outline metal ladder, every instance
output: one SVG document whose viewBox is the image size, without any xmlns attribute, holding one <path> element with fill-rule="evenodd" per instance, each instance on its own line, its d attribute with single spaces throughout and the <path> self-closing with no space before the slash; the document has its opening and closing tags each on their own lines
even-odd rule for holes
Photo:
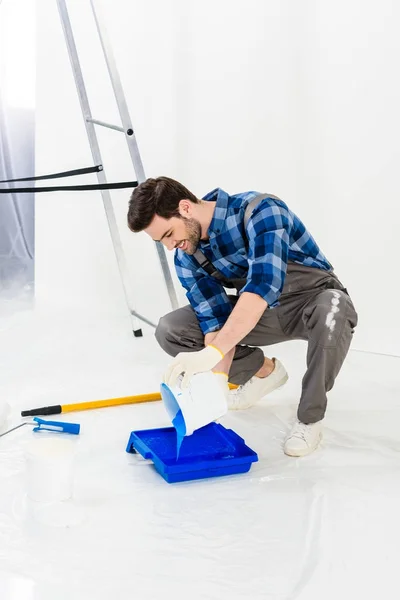
<svg viewBox="0 0 400 600">
<path fill-rule="evenodd" d="M 110 124 L 92 117 L 91 111 L 67 7 L 66 0 L 57 0 L 58 8 L 78 95 L 93 159 L 95 165 L 103 165 L 95 125 L 115 130 L 123 133 L 127 143 L 136 178 L 140 184 L 146 179 L 134 131 L 132 126 L 128 108 L 114 57 L 101 15 L 95 5 L 95 0 L 90 0 L 91 7 L 113 90 L 121 121 L 121 125 Z M 126 300 L 127 305 L 130 312 L 133 332 L 136 338 L 142 336 L 142 331 L 139 327 L 138 320 L 155 327 L 154 323 L 144 316 L 138 313 L 133 307 L 133 291 L 109 190 L 101 190 L 102 198 Z M 160 243 L 156 242 L 156 248 L 164 279 L 173 310 L 179 307 L 164 248 Z M 102 170 L 97 173 L 98 183 L 107 183 L 104 165 Z"/>
</svg>

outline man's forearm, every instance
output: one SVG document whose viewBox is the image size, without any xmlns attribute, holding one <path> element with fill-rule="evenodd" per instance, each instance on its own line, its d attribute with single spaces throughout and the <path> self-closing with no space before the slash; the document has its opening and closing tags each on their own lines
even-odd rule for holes
<svg viewBox="0 0 400 600">
<path fill-rule="evenodd" d="M 235 351 L 235 346 L 228 352 L 224 353 L 225 355 L 223 359 L 213 368 L 213 372 L 219 372 L 226 373 L 228 376 L 234 355 Z M 205 345 L 213 344 L 214 340 L 220 332 L 219 331 L 206 334 L 204 339 Z"/>
<path fill-rule="evenodd" d="M 206 344 L 213 344 L 225 355 L 224 360 L 228 354 L 234 352 L 235 347 L 255 327 L 268 305 L 266 301 L 258 295 L 248 292 L 244 292 L 240 297 L 227 321 L 220 331 L 211 340 L 205 339 Z M 233 353 L 231 359 L 233 359 Z"/>
</svg>

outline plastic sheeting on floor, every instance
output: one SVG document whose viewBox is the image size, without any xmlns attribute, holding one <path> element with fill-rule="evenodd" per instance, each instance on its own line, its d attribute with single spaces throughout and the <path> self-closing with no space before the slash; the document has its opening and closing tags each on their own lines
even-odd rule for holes
<svg viewBox="0 0 400 600">
<path fill-rule="evenodd" d="M 305 363 L 305 344 L 292 343 L 268 349 L 269 355 L 278 355 L 292 376 L 286 386 L 249 411 L 230 413 L 220 421 L 237 432 L 260 456 L 247 475 L 168 485 L 147 462 L 124 451 L 132 429 L 168 426 L 168 419 L 160 402 L 75 413 L 61 418 L 81 423 L 73 501 L 48 507 L 28 501 L 25 494 L 24 449 L 34 434 L 26 427 L 0 439 L 0 596 L 1 600 L 119 600 L 126 599 L 155 600 L 168 598 L 202 600 L 286 600 L 395 598 L 397 594 L 400 528 L 400 410 L 399 379 L 400 359 L 352 352 L 330 397 L 323 444 L 313 455 L 302 459 L 287 458 L 282 451 L 283 439 L 294 417 Z M 159 350 L 149 331 L 144 339 L 132 338 L 127 320 L 92 319 L 51 315 L 26 312 L 0 321 L 1 398 L 7 398 L 14 410 L 9 424 L 19 423 L 19 411 L 24 408 L 156 391 L 168 358 Z"/>
</svg>

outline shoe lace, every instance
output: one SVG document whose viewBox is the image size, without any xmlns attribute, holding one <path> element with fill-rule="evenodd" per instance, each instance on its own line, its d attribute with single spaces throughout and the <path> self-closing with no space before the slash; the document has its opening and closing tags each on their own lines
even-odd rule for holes
<svg viewBox="0 0 400 600">
<path fill-rule="evenodd" d="M 307 444 L 309 436 L 310 432 L 310 427 L 306 424 L 299 422 L 298 422 L 294 431 L 291 436 L 302 440 L 306 442 Z"/>
<path fill-rule="evenodd" d="M 229 402 L 230 406 L 235 406 L 240 403 L 240 400 L 241 394 L 245 386 L 247 386 L 250 384 L 251 380 L 245 384 L 241 385 L 240 385 L 236 388 L 229 390 Z"/>
<path fill-rule="evenodd" d="M 251 380 L 250 380 L 245 384 L 239 385 L 239 386 L 229 391 L 229 394 L 234 397 L 240 395 L 246 385 L 247 387 L 251 382 Z"/>
<path fill-rule="evenodd" d="M 239 387 L 229 390 L 229 396 L 232 397 L 237 397 L 241 390 L 242 386 L 237 386 Z"/>
</svg>

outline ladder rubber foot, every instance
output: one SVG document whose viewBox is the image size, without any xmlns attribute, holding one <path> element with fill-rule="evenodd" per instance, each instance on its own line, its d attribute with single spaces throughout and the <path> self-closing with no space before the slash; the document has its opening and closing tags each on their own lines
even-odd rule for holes
<svg viewBox="0 0 400 600">
<path fill-rule="evenodd" d="M 143 334 L 142 329 L 137 329 L 139 330 L 133 330 L 134 337 L 143 337 Z"/>
</svg>

